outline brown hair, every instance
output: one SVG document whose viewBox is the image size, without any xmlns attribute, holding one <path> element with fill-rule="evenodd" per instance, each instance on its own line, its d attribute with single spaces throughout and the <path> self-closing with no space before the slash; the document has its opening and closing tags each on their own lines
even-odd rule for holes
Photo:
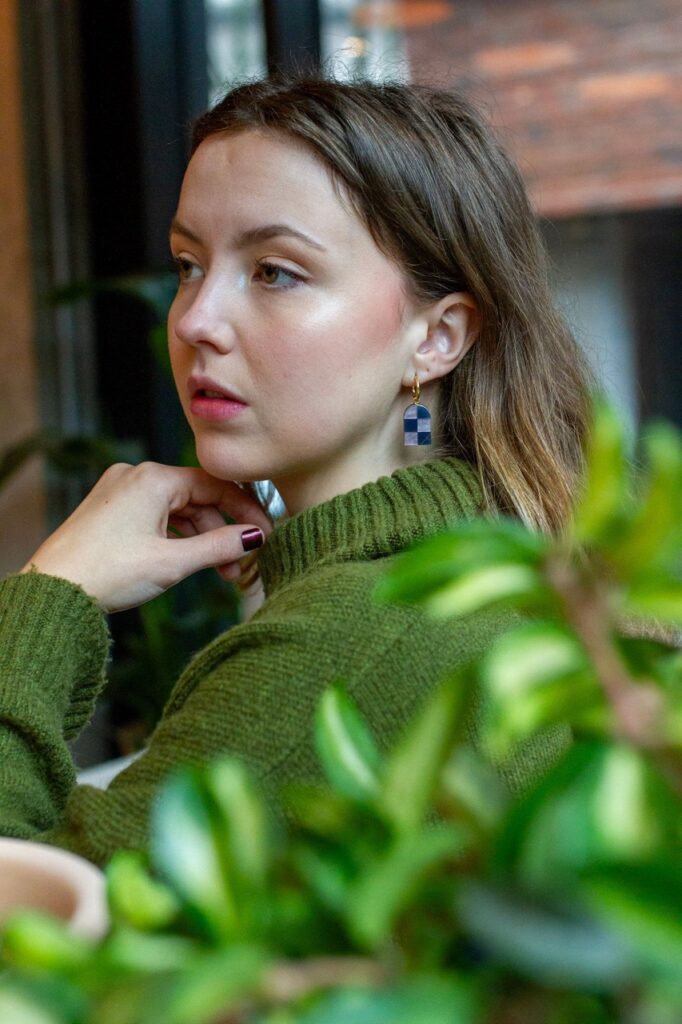
<svg viewBox="0 0 682 1024">
<path fill-rule="evenodd" d="M 582 461 L 593 384 L 586 360 L 554 304 L 549 284 L 547 255 L 520 173 L 474 105 L 458 93 L 432 87 L 365 80 L 342 81 L 301 73 L 240 84 L 192 124 L 191 153 L 212 134 L 265 128 L 282 132 L 313 149 L 329 169 L 338 192 L 347 197 L 383 253 L 401 267 L 415 301 L 426 304 L 455 291 L 467 291 L 476 299 L 481 315 L 480 334 L 466 355 L 440 385 L 440 454 L 462 457 L 477 469 L 488 511 L 516 515 L 532 527 L 552 532 L 560 530 L 568 518 Z"/>
</svg>

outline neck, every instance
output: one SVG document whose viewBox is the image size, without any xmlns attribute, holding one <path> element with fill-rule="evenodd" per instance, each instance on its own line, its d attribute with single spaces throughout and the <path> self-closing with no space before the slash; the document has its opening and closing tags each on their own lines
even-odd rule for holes
<svg viewBox="0 0 682 1024">
<path fill-rule="evenodd" d="M 361 452 L 356 447 L 350 453 L 341 453 L 334 461 L 327 461 L 318 466 L 301 470 L 272 480 L 281 497 L 289 516 L 293 516 L 311 507 L 385 476 L 389 476 L 396 470 L 428 461 L 434 457 L 434 446 L 411 447 L 403 446 L 400 440 L 387 452 L 378 445 L 366 445 Z"/>
<path fill-rule="evenodd" d="M 406 404 L 403 391 L 396 397 L 394 407 L 379 426 L 370 434 L 366 432 L 349 444 L 333 457 L 324 459 L 313 465 L 305 465 L 287 475 L 272 479 L 290 517 L 342 494 L 391 474 L 397 470 L 424 463 L 435 458 L 440 444 L 437 387 L 436 382 L 423 386 L 421 400 L 431 410 L 433 444 L 429 446 L 404 446 L 401 427 L 402 412 Z"/>
</svg>

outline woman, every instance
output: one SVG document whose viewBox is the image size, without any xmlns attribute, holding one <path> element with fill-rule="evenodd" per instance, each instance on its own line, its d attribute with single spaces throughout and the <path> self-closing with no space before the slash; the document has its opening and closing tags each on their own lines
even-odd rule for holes
<svg viewBox="0 0 682 1024">
<path fill-rule="evenodd" d="M 462 623 L 433 622 L 415 608 L 375 606 L 371 590 L 398 550 L 458 518 L 502 511 L 544 530 L 558 530 L 566 518 L 580 465 L 588 405 L 588 376 L 580 352 L 552 305 L 543 250 L 521 177 L 474 109 L 462 98 L 436 89 L 299 77 L 238 86 L 194 124 L 191 156 L 169 237 L 180 280 L 167 323 L 171 360 L 181 403 L 194 434 L 201 469 L 119 464 L 110 467 L 83 502 L 17 574 L 0 583 L 0 833 L 54 842 L 103 864 L 117 848 L 144 844 L 150 799 L 169 768 L 230 751 L 246 759 L 264 786 L 320 773 L 310 734 L 319 693 L 333 680 L 343 678 L 382 746 L 389 745 L 426 693 L 447 671 L 483 649 L 508 620 L 491 612 Z M 247 549 L 256 549 L 264 601 L 251 620 L 218 637 L 192 660 L 177 682 L 147 751 L 104 791 L 77 785 L 66 742 L 83 727 L 103 686 L 109 641 L 105 614 L 142 604 L 196 570 L 214 565 L 225 578 L 237 578 Z M 503 769 L 512 787 L 522 788 L 568 741 L 560 730 Z M 289 515 L 273 529 L 246 482 L 273 480 Z M 433 443 L 404 412 L 417 404 L 429 411 Z"/>
</svg>

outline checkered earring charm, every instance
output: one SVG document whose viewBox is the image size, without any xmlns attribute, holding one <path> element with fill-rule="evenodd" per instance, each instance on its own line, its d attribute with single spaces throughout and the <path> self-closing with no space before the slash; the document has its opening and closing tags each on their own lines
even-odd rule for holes
<svg viewBox="0 0 682 1024">
<path fill-rule="evenodd" d="M 404 446 L 421 445 L 428 445 L 432 444 L 431 435 L 431 416 L 427 408 L 419 403 L 420 389 L 418 374 L 415 374 L 412 386 L 413 402 L 405 410 L 403 419 L 404 433 Z"/>
</svg>

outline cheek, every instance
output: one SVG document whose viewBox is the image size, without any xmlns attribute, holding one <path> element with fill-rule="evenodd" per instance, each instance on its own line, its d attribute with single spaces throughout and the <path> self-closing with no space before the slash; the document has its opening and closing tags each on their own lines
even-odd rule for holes
<svg viewBox="0 0 682 1024">
<path fill-rule="evenodd" d="M 276 345 L 251 350 L 251 376 L 266 400 L 260 411 L 262 422 L 282 436 L 299 436 L 302 431 L 311 442 L 310 424 L 315 423 L 314 436 L 319 440 L 354 419 L 353 410 L 362 418 L 393 400 L 401 373 L 398 344 L 402 311 L 399 296 L 386 290 L 374 300 L 368 295 L 360 302 L 344 304 L 324 314 L 298 320 L 295 329 L 289 325 L 285 333 L 280 326 Z M 386 392 L 386 402 L 380 396 Z"/>
<path fill-rule="evenodd" d="M 366 328 L 369 333 L 373 350 L 376 354 L 383 355 L 389 350 L 396 347 L 402 328 L 404 305 L 404 298 L 401 290 L 394 285 L 393 287 L 379 286 L 368 302 L 368 315 L 365 320 Z"/>
<path fill-rule="evenodd" d="M 387 285 L 384 278 L 375 285 L 356 292 L 356 301 L 345 306 L 333 322 L 328 324 L 325 334 L 320 370 L 329 380 L 332 386 L 345 380 L 366 388 L 374 381 L 379 384 L 381 379 L 392 374 L 399 355 L 399 342 L 402 318 L 402 306 L 401 297 L 394 287 Z"/>
<path fill-rule="evenodd" d="M 295 326 L 289 324 L 285 335 L 280 334 L 277 352 L 281 372 L 293 377 L 299 372 L 316 373 L 329 379 L 339 375 L 354 376 L 356 365 L 366 366 L 378 359 L 385 359 L 387 352 L 395 349 L 401 331 L 404 303 L 403 291 L 393 277 L 387 281 L 384 275 L 368 275 L 367 279 L 355 282 L 345 288 L 343 299 L 323 302 L 320 306 L 297 318 Z"/>
</svg>

